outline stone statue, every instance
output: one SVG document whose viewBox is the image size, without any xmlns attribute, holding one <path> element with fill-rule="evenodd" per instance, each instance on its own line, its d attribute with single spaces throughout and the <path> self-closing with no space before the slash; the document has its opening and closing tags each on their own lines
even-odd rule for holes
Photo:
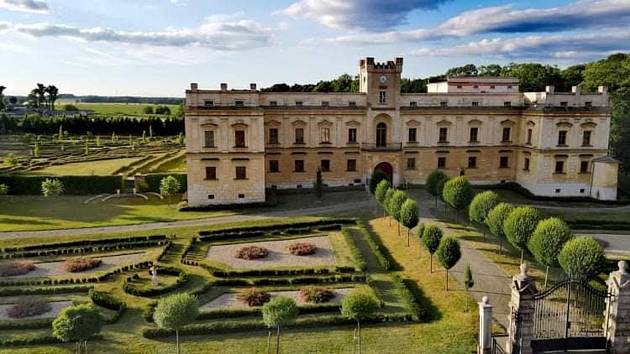
<svg viewBox="0 0 630 354">
<path fill-rule="evenodd" d="M 157 273 L 157 267 L 156 265 L 152 265 L 150 268 L 150 272 L 152 276 L 151 278 L 151 282 L 153 286 L 157 286 L 159 283 Z"/>
</svg>

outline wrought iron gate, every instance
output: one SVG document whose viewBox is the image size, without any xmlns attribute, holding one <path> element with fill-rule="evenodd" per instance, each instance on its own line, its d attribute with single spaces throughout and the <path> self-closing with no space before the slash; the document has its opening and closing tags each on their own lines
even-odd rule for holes
<svg viewBox="0 0 630 354">
<path fill-rule="evenodd" d="M 601 291 L 593 288 L 587 282 L 569 279 L 556 284 L 543 292 L 534 295 L 533 304 L 533 335 L 532 348 L 535 353 L 557 350 L 586 349 L 607 349 L 606 330 L 608 326 L 608 317 L 606 303 L 611 296 L 605 291 Z"/>
</svg>

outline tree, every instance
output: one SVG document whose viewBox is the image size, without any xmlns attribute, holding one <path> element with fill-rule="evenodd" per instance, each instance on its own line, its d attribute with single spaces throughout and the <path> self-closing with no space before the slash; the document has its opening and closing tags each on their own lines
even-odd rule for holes
<svg viewBox="0 0 630 354">
<path fill-rule="evenodd" d="M 486 191 L 475 195 L 475 196 L 470 204 L 469 209 L 469 219 L 474 222 L 481 224 L 485 224 L 488 215 L 492 209 L 498 205 L 500 201 L 500 197 L 496 193 L 492 191 Z"/>
<path fill-rule="evenodd" d="M 442 181 L 448 180 L 448 176 L 443 172 L 439 170 L 435 170 L 428 175 L 426 182 L 426 188 L 429 193 L 435 197 L 435 203 L 437 208 L 438 196 L 442 196 L 442 190 L 439 186 L 443 186 Z"/>
<path fill-rule="evenodd" d="M 388 212 L 391 218 L 398 222 L 398 234 L 400 237 L 400 213 L 402 206 L 404 202 L 407 198 L 404 192 L 400 190 L 395 190 L 395 191 L 388 202 Z"/>
<path fill-rule="evenodd" d="M 0 111 L 4 111 L 6 107 L 6 106 L 4 102 L 4 90 L 7 88 L 4 86 L 0 85 Z"/>
<path fill-rule="evenodd" d="M 392 198 L 393 195 L 396 190 L 395 188 L 390 188 L 386 191 L 385 196 L 383 203 L 383 207 L 386 214 L 387 213 L 389 216 L 389 203 Z M 388 220 L 390 221 L 389 223 L 391 226 L 391 219 Z"/>
<path fill-rule="evenodd" d="M 430 254 L 430 271 L 432 274 L 432 261 L 433 255 L 437 250 L 440 244 L 443 234 L 442 230 L 438 226 L 431 224 L 425 226 L 423 232 L 421 236 L 422 242 Z"/>
<path fill-rule="evenodd" d="M 526 206 L 522 206 L 516 208 L 509 213 L 503 224 L 503 231 L 507 239 L 513 246 L 521 251 L 521 264 L 523 261 L 524 251 L 527 247 L 528 242 L 541 218 L 540 212 L 534 208 Z"/>
<path fill-rule="evenodd" d="M 474 281 L 471 268 L 469 264 L 467 264 L 464 274 L 464 283 L 467 293 L 474 285 Z M 466 310 L 468 311 L 468 300 L 469 296 L 467 296 Z"/>
<path fill-rule="evenodd" d="M 372 174 L 369 181 L 369 189 L 370 193 L 374 194 L 377 186 L 383 180 L 387 180 L 388 178 L 387 174 L 380 170 L 375 170 Z"/>
<path fill-rule="evenodd" d="M 460 176 L 448 180 L 445 184 L 443 190 L 443 197 L 445 202 L 450 206 L 456 210 L 461 210 L 466 208 L 470 203 L 473 197 L 474 193 L 472 187 L 465 176 Z"/>
<path fill-rule="evenodd" d="M 175 331 L 176 337 L 176 352 L 179 354 L 179 331 L 181 328 L 195 320 L 199 314 L 198 305 L 196 297 L 188 293 L 182 292 L 162 298 L 159 300 L 154 312 L 153 317 L 155 322 L 159 327 Z"/>
<path fill-rule="evenodd" d="M 38 83 L 36 88 L 32 90 L 31 94 L 35 96 L 36 102 L 36 108 L 41 109 L 43 104 L 44 106 L 46 101 L 45 96 L 46 90 L 46 86 L 40 83 Z"/>
<path fill-rule="evenodd" d="M 52 324 L 52 333 L 54 337 L 64 342 L 75 342 L 75 352 L 81 353 L 81 342 L 84 342 L 85 352 L 87 353 L 87 340 L 100 332 L 105 322 L 103 317 L 97 308 L 91 305 L 84 304 L 65 308 L 57 315 Z"/>
<path fill-rule="evenodd" d="M 595 274 L 604 263 L 604 251 L 597 241 L 591 237 L 577 237 L 565 243 L 558 257 L 559 263 L 563 269 L 571 278 L 586 279 Z"/>
<path fill-rule="evenodd" d="M 262 313 L 264 324 L 271 328 L 275 327 L 277 328 L 276 337 L 276 353 L 280 353 L 280 332 L 281 326 L 292 323 L 297 317 L 299 313 L 299 310 L 296 303 L 293 299 L 280 296 L 274 298 L 263 306 Z"/>
<path fill-rule="evenodd" d="M 154 113 L 153 107 L 151 106 L 145 106 L 143 109 L 143 114 L 150 115 Z"/>
<path fill-rule="evenodd" d="M 528 242 L 528 249 L 539 263 L 543 264 L 546 268 L 544 288 L 547 288 L 548 273 L 549 267 L 558 266 L 558 257 L 565 243 L 572 239 L 573 235 L 570 228 L 565 222 L 558 218 L 553 217 L 540 221 L 537 225 L 532 236 Z"/>
<path fill-rule="evenodd" d="M 446 291 L 448 291 L 448 271 L 458 262 L 461 257 L 461 251 L 460 246 L 458 241 L 452 238 L 448 237 L 441 238 L 441 240 L 437 250 L 436 249 L 436 254 L 440 263 L 446 270 Z"/>
<path fill-rule="evenodd" d="M 172 204 L 172 197 L 180 191 L 181 186 L 178 180 L 173 176 L 168 176 L 161 179 L 159 189 L 162 196 L 169 198 L 169 204 Z"/>
<path fill-rule="evenodd" d="M 359 354 L 361 353 L 361 330 L 360 321 L 373 317 L 379 307 L 379 301 L 370 293 L 367 290 L 359 288 L 352 291 L 342 299 L 341 306 L 341 314 L 345 317 L 351 320 L 355 320 L 357 323 L 357 337 L 358 341 L 357 346 Z"/>
<path fill-rule="evenodd" d="M 454 77 L 473 76 L 477 76 L 478 72 L 477 67 L 473 64 L 466 64 L 466 65 L 458 67 L 451 68 L 446 72 L 446 76 L 449 77 Z"/>
<path fill-rule="evenodd" d="M 317 198 L 321 198 L 323 193 L 323 188 L 322 173 L 320 168 L 318 168 L 316 172 L 316 179 L 314 184 L 314 188 L 315 192 Z"/>
<path fill-rule="evenodd" d="M 379 205 L 383 208 L 383 209 L 385 213 L 385 199 L 387 191 L 391 188 L 390 184 L 388 180 L 385 179 L 380 181 L 375 190 L 374 194 L 375 198 Z"/>
<path fill-rule="evenodd" d="M 491 233 L 500 239 L 506 238 L 505 237 L 503 226 L 504 222 L 507 217 L 513 210 L 514 206 L 508 203 L 503 202 L 498 204 L 493 208 L 492 208 L 485 219 L 485 223 L 488 227 Z"/>
<path fill-rule="evenodd" d="M 42 193 L 45 197 L 56 196 L 58 196 L 62 194 L 64 190 L 64 188 L 63 183 L 58 179 L 48 178 L 43 181 L 41 185 Z"/>
<path fill-rule="evenodd" d="M 419 216 L 418 209 L 416 203 L 413 199 L 406 199 L 401 208 L 400 215 L 400 220 L 403 225 L 407 228 L 407 246 L 409 246 L 410 230 L 414 228 L 418 224 L 419 220 Z"/>
<path fill-rule="evenodd" d="M 50 85 L 45 88 L 45 91 L 48 95 L 48 102 L 50 106 L 50 108 L 53 112 L 55 109 L 55 103 L 57 99 L 59 91 L 57 87 L 53 85 Z"/>
<path fill-rule="evenodd" d="M 520 83 L 519 88 L 521 92 L 536 92 L 545 91 L 545 85 L 562 86 L 562 79 L 560 71 L 557 67 L 535 63 L 511 63 L 505 66 L 504 66 L 501 72 L 501 76 L 518 78 Z"/>
</svg>

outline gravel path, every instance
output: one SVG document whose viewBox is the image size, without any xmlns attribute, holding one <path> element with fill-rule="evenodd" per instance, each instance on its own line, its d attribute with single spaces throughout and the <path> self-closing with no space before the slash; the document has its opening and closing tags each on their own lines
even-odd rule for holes
<svg viewBox="0 0 630 354">
<path fill-rule="evenodd" d="M 55 302 L 50 302 L 51 310 L 45 313 L 35 316 L 27 317 L 19 319 L 11 318 L 7 315 L 7 311 L 15 304 L 0 305 L 0 320 L 4 320 L 17 321 L 34 319 L 53 318 L 57 316 L 61 310 L 65 308 L 73 305 L 73 301 L 59 301 Z"/>
<path fill-rule="evenodd" d="M 2 279 L 28 278 L 39 277 L 45 277 L 65 275 L 79 275 L 92 273 L 105 270 L 128 263 L 135 263 L 141 260 L 145 256 L 146 252 L 137 252 L 128 254 L 111 256 L 97 257 L 88 257 L 93 258 L 101 259 L 102 261 L 101 265 L 95 268 L 81 272 L 71 273 L 64 270 L 64 261 L 47 262 L 35 263 L 35 270 L 23 275 L 4 277 L 0 277 Z M 75 257 L 67 257 L 71 259 Z"/>
<path fill-rule="evenodd" d="M 247 308 L 248 306 L 237 299 L 237 293 L 227 293 L 218 297 L 206 304 L 200 307 L 201 311 L 213 310 L 221 308 Z M 302 301 L 299 297 L 299 291 L 278 291 L 276 292 L 269 292 L 272 298 L 280 296 L 288 297 L 294 299 L 299 305 L 309 304 Z M 331 289 L 334 293 L 335 297 L 325 304 L 331 304 L 340 303 L 342 298 L 351 291 L 354 289 L 352 288 L 341 288 L 337 289 Z"/>
<path fill-rule="evenodd" d="M 328 236 L 320 236 L 278 241 L 248 242 L 226 245 L 212 246 L 208 251 L 206 258 L 218 262 L 222 263 L 234 268 L 246 268 L 250 269 L 261 268 L 305 266 L 305 267 L 335 265 L 336 259 L 332 251 L 332 247 Z M 265 248 L 269 251 L 268 256 L 261 259 L 249 260 L 237 258 L 234 255 L 240 248 L 248 245 L 253 245 Z M 286 247 L 295 242 L 307 242 L 313 244 L 317 247 L 316 251 L 313 255 L 303 256 L 297 256 L 290 254 Z"/>
</svg>

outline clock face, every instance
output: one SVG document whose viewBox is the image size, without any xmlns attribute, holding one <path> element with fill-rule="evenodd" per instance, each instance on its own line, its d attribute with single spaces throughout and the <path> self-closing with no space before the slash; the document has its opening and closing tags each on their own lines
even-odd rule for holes
<svg viewBox="0 0 630 354">
<path fill-rule="evenodd" d="M 381 75 L 379 79 L 381 83 L 385 83 L 387 81 L 387 77 L 385 75 Z"/>
</svg>

